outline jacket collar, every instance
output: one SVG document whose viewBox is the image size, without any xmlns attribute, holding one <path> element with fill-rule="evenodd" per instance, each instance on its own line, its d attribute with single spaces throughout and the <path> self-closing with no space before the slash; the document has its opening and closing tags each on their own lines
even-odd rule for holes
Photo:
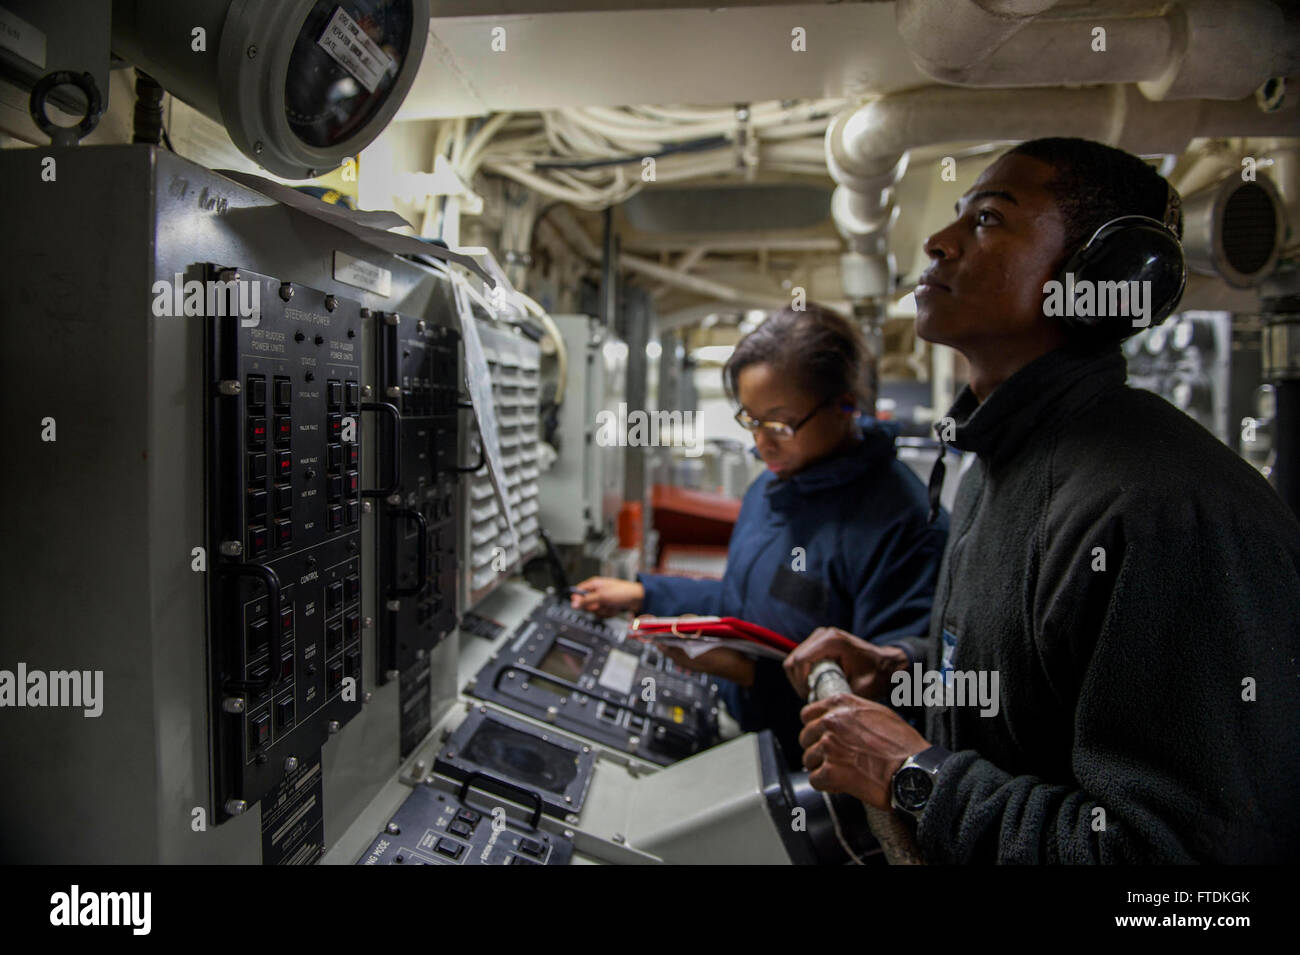
<svg viewBox="0 0 1300 955">
<path fill-rule="evenodd" d="M 858 419 L 859 432 L 862 439 L 851 446 L 820 460 L 786 479 L 771 478 L 765 490 L 770 507 L 775 510 L 788 510 L 798 506 L 800 499 L 848 484 L 892 459 L 896 454 L 894 442 L 899 430 L 896 422 L 879 420 L 865 416 Z"/>
<path fill-rule="evenodd" d="M 971 451 L 991 464 L 1009 459 L 1039 430 L 1057 425 L 1106 390 L 1125 383 L 1128 367 L 1119 346 L 1094 347 L 1066 345 L 1034 360 L 1008 378 L 981 404 L 968 384 L 962 389 L 947 416 L 933 426 L 942 444 L 931 472 L 928 489 L 931 524 L 938 518 L 946 469 L 944 459 L 949 445 L 963 451 Z"/>
<path fill-rule="evenodd" d="M 980 403 L 968 384 L 963 388 L 948 414 L 955 424 L 948 443 L 962 451 L 971 451 L 991 462 L 1003 461 L 1015 454 L 1035 433 L 1062 421 L 1088 404 L 1101 392 L 1123 384 L 1127 375 L 1126 361 L 1118 345 L 1099 350 L 1064 346 L 1038 358 L 1012 375 Z M 942 439 L 944 432 L 942 421 L 935 426 Z"/>
</svg>

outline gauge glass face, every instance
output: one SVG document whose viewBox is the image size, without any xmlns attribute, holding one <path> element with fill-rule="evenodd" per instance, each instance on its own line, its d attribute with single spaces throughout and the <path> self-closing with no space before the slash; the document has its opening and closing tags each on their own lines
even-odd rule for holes
<svg viewBox="0 0 1300 955">
<path fill-rule="evenodd" d="M 330 148 L 357 134 L 382 108 L 397 81 L 411 45 L 412 9 L 410 0 L 319 0 L 305 19 L 291 54 L 285 84 L 286 117 L 293 132 L 309 147 Z"/>
</svg>

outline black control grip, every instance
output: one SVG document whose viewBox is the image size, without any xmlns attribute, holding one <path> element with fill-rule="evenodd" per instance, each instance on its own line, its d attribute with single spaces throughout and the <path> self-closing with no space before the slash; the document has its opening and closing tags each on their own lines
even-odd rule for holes
<svg viewBox="0 0 1300 955">
<path fill-rule="evenodd" d="M 543 798 L 539 793 L 480 770 L 476 770 L 468 775 L 462 783 L 459 795 L 460 802 L 464 802 L 473 783 L 477 780 L 481 780 L 495 788 L 481 787 L 486 793 L 504 789 L 503 795 L 516 796 L 533 803 L 534 807 L 528 828 L 536 830 L 539 825 L 544 805 Z"/>
<path fill-rule="evenodd" d="M 386 402 L 363 402 L 360 407 L 362 411 L 384 412 L 392 419 L 392 438 L 389 450 L 392 476 L 387 486 L 374 489 L 362 489 L 362 495 L 368 497 L 386 497 L 397 492 L 401 482 L 401 415 L 396 406 Z"/>
<path fill-rule="evenodd" d="M 281 612 L 281 588 L 278 576 L 271 567 L 261 564 L 242 563 L 218 565 L 222 574 L 229 577 L 256 577 L 267 587 L 271 653 L 268 668 L 268 676 L 262 680 L 230 680 L 225 683 L 226 690 L 236 692 L 250 692 L 258 694 L 269 690 L 279 682 L 280 667 L 282 651 Z"/>
</svg>

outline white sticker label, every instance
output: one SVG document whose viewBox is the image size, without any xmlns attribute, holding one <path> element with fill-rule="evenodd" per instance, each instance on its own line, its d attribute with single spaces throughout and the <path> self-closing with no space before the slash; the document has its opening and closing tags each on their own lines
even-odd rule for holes
<svg viewBox="0 0 1300 955">
<path fill-rule="evenodd" d="M 392 272 L 387 269 L 357 258 L 339 250 L 335 250 L 333 278 L 337 281 L 387 297 L 391 295 L 391 286 Z"/>
<path fill-rule="evenodd" d="M 342 7 L 338 6 L 317 43 L 338 62 L 372 94 L 384 75 L 395 67 L 394 61 L 367 35 Z"/>
<path fill-rule="evenodd" d="M 44 33 L 7 10 L 0 8 L 0 47 L 9 49 L 22 58 L 42 69 L 46 67 L 46 38 Z"/>
<path fill-rule="evenodd" d="M 600 685 L 612 690 L 619 694 L 625 695 L 630 692 L 634 681 L 639 660 L 638 656 L 616 649 L 610 651 L 598 681 Z"/>
</svg>

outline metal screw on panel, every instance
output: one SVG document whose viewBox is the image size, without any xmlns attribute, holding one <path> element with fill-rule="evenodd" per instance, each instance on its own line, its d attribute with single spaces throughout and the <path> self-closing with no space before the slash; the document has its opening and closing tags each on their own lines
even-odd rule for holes
<svg viewBox="0 0 1300 955">
<path fill-rule="evenodd" d="M 456 751 L 453 749 L 448 749 L 446 754 L 448 758 L 454 758 L 456 755 Z"/>
<path fill-rule="evenodd" d="M 253 150 L 256 155 L 260 155 L 264 149 L 263 143 L 260 141 L 254 142 Z"/>
<path fill-rule="evenodd" d="M 549 721 L 554 721 L 558 715 L 558 708 L 554 706 L 547 707 L 545 718 Z"/>
<path fill-rule="evenodd" d="M 575 824 L 579 822 L 579 815 L 571 813 L 566 816 L 564 821 Z"/>
<path fill-rule="evenodd" d="M 295 291 L 291 283 L 287 282 L 283 282 L 280 287 L 279 294 L 282 300 L 289 301 L 295 293 Z"/>
<path fill-rule="evenodd" d="M 340 721 L 335 720 L 330 720 L 327 726 L 328 732 L 332 735 L 338 733 L 341 727 Z"/>
<path fill-rule="evenodd" d="M 258 765 L 264 765 L 269 762 L 269 756 L 265 753 L 259 753 L 255 760 Z"/>
<path fill-rule="evenodd" d="M 390 822 L 386 827 L 386 833 L 393 835 L 398 835 L 401 831 L 399 826 L 395 822 Z"/>
<path fill-rule="evenodd" d="M 590 746 L 584 745 L 582 747 L 582 751 L 584 754 L 592 752 Z"/>
<path fill-rule="evenodd" d="M 573 830 L 566 829 L 563 833 L 566 838 L 572 839 L 574 836 Z M 576 821 L 576 817 L 575 819 L 569 821 Z"/>
<path fill-rule="evenodd" d="M 487 710 L 486 706 L 480 705 L 477 710 L 481 713 L 485 713 L 488 711 Z"/>
<path fill-rule="evenodd" d="M 238 541 L 223 541 L 218 548 L 222 556 L 237 557 L 242 555 L 242 543 Z"/>
<path fill-rule="evenodd" d="M 417 323 L 417 331 L 422 332 L 426 331 L 427 327 L 427 324 L 425 320 L 419 320 Z"/>
<path fill-rule="evenodd" d="M 384 313 L 384 321 L 386 325 L 393 326 L 399 325 L 400 321 L 400 317 L 398 313 L 393 312 Z"/>
<path fill-rule="evenodd" d="M 257 57 L 258 51 L 256 45 L 251 45 L 247 48 L 246 52 L 249 59 L 253 59 Z"/>
<path fill-rule="evenodd" d="M 417 760 L 414 767 L 413 775 L 421 775 L 425 772 L 426 763 L 424 760 Z"/>
<path fill-rule="evenodd" d="M 386 396 L 392 398 L 399 398 L 402 392 L 400 386 L 393 385 L 387 388 L 385 392 Z"/>
<path fill-rule="evenodd" d="M 373 626 L 373 618 L 368 616 L 363 619 L 363 629 L 371 629 Z"/>
<path fill-rule="evenodd" d="M 224 380 L 218 383 L 218 392 L 223 395 L 228 396 L 238 396 L 241 392 L 241 387 L 239 381 Z"/>
<path fill-rule="evenodd" d="M 243 814 L 247 809 L 247 804 L 245 800 L 232 798 L 226 801 L 224 805 L 226 813 L 233 816 Z"/>
<path fill-rule="evenodd" d="M 628 749 L 634 751 L 640 744 L 640 736 L 630 736 L 628 739 Z"/>
<path fill-rule="evenodd" d="M 369 385 L 364 385 L 362 391 L 363 397 L 368 398 L 372 397 L 373 393 L 373 388 Z"/>
<path fill-rule="evenodd" d="M 572 801 L 571 797 L 567 795 L 566 794 L 563 798 L 566 803 L 571 803 Z"/>
<path fill-rule="evenodd" d="M 372 502 L 370 500 L 366 500 L 362 502 L 362 512 L 368 514 L 372 512 L 373 508 Z"/>
<path fill-rule="evenodd" d="M 400 670 L 394 669 L 386 671 L 386 678 L 390 680 L 400 679 L 401 674 Z"/>
<path fill-rule="evenodd" d="M 400 611 L 401 607 L 401 601 L 397 599 L 391 599 L 386 602 L 386 609 L 390 611 Z"/>
<path fill-rule="evenodd" d="M 359 311 L 359 316 L 363 319 L 367 319 L 372 316 L 372 312 L 369 308 L 363 307 Z"/>
<path fill-rule="evenodd" d="M 239 697 L 225 697 L 222 702 L 222 710 L 227 713 L 236 714 L 243 713 L 245 708 L 245 701 Z"/>
<path fill-rule="evenodd" d="M 402 503 L 402 499 L 400 493 L 394 493 L 387 498 L 386 502 L 391 505 L 397 506 Z"/>
<path fill-rule="evenodd" d="M 324 304 L 326 309 L 331 312 L 335 310 L 337 306 L 337 298 L 332 294 L 327 294 L 324 299 Z"/>
<path fill-rule="evenodd" d="M 284 769 L 287 774 L 293 772 L 298 768 L 299 762 L 296 756 L 288 756 L 284 762 Z"/>
<path fill-rule="evenodd" d="M 373 698 L 373 693 L 368 691 L 364 693 L 363 699 L 363 703 L 367 704 L 371 702 Z"/>
</svg>

